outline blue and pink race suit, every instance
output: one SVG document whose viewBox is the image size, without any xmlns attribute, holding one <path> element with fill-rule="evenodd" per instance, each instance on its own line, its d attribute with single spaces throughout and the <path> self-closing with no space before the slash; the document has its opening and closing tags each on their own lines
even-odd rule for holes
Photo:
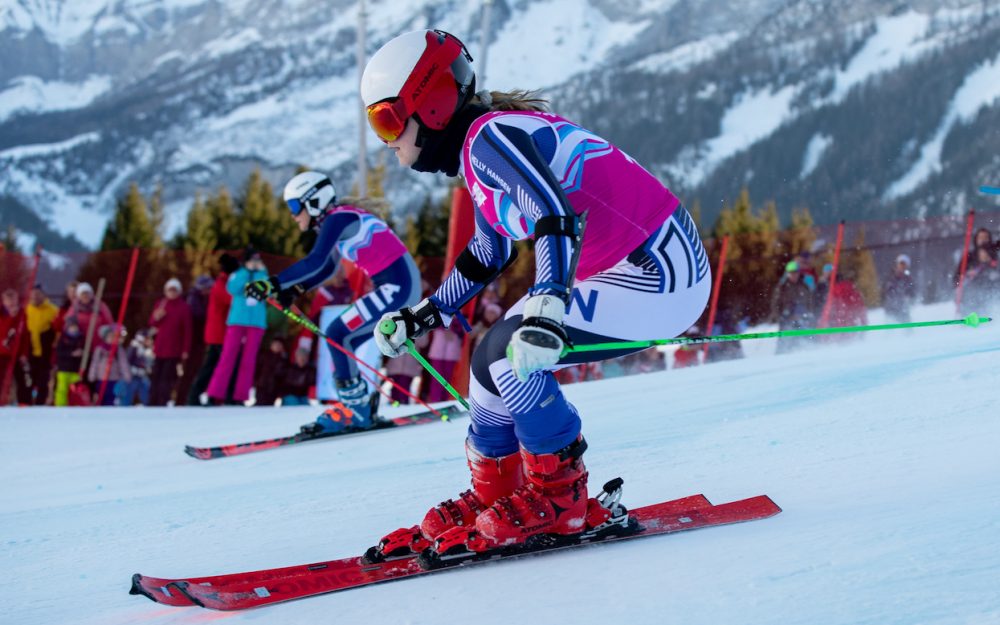
<svg viewBox="0 0 1000 625">
<path fill-rule="evenodd" d="M 476 206 L 476 231 L 466 250 L 485 268 L 499 273 L 511 255 L 513 240 L 535 238 L 536 284 L 489 332 L 473 355 L 470 395 L 472 409 L 471 444 L 484 455 L 496 457 L 515 452 L 519 444 L 533 453 L 550 453 L 568 446 L 580 433 L 580 420 L 575 408 L 564 399 L 552 371 L 537 371 L 525 383 L 516 379 L 505 356 L 507 344 L 520 322 L 524 299 L 531 295 L 552 294 L 567 300 L 566 331 L 574 344 L 675 337 L 697 321 L 708 299 L 710 280 L 708 259 L 693 221 L 674 195 L 630 157 L 594 133 L 555 115 L 538 112 L 491 112 L 474 121 L 467 134 L 462 155 L 463 176 Z M 484 286 L 460 271 L 453 271 L 434 295 L 444 313 L 453 314 Z M 546 231 L 543 236 L 534 237 L 535 224 L 548 217 L 585 216 L 582 244 L 566 233 Z M 569 353 L 556 367 L 622 356 L 629 350 Z M 575 276 L 572 269 L 574 255 L 579 256 Z"/>
<path fill-rule="evenodd" d="M 381 219 L 358 207 L 343 205 L 330 208 L 320 217 L 319 233 L 313 248 L 307 256 L 277 276 L 280 288 L 285 289 L 297 285 L 306 290 L 319 285 L 334 274 L 342 258 L 349 260 L 366 272 L 373 281 L 374 289 L 358 299 L 324 330 L 331 339 L 353 351 L 370 338 L 376 324 L 383 313 L 418 303 L 420 293 L 420 279 L 416 265 L 402 242 Z M 336 380 L 349 380 L 359 376 L 357 364 L 329 345 L 335 369 L 334 376 Z"/>
</svg>

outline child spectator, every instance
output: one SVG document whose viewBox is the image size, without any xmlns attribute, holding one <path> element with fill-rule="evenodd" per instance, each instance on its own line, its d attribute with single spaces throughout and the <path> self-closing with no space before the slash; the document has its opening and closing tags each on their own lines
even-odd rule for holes
<svg viewBox="0 0 1000 625">
<path fill-rule="evenodd" d="M 310 361 L 310 349 L 300 347 L 296 350 L 294 359 L 291 363 L 286 365 L 282 379 L 282 406 L 309 405 L 309 390 L 316 382 L 316 368 Z"/>
<path fill-rule="evenodd" d="M 150 378 L 154 361 L 153 343 L 149 330 L 139 330 L 131 342 L 126 352 L 132 380 L 125 385 L 119 397 L 119 405 L 128 406 L 135 405 L 137 398 L 139 405 L 149 405 L 151 382 Z"/>
<path fill-rule="evenodd" d="M 54 395 L 54 406 L 65 406 L 69 404 L 68 397 L 70 385 L 80 381 L 79 370 L 82 359 L 85 338 L 76 317 L 70 316 L 65 319 L 62 332 L 56 346 L 56 385 Z"/>
<path fill-rule="evenodd" d="M 114 351 L 114 359 L 108 372 L 108 383 L 105 387 L 103 396 L 98 397 L 97 405 L 110 406 L 115 404 L 115 398 L 124 394 L 124 388 L 132 379 L 130 367 L 125 350 L 116 347 L 120 342 L 124 334 L 124 328 L 118 333 L 116 324 L 107 324 L 99 328 L 97 332 L 97 338 L 88 367 L 88 374 L 87 378 L 93 388 L 99 393 L 112 351 Z"/>
</svg>

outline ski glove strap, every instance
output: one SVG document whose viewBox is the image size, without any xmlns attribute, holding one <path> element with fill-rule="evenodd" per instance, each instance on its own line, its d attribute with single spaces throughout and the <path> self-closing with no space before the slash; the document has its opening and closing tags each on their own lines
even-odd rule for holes
<svg viewBox="0 0 1000 625">
<path fill-rule="evenodd" d="M 445 323 L 437 306 L 427 298 L 413 307 L 407 307 L 393 313 L 386 313 L 381 319 L 374 332 L 376 342 L 381 352 L 388 357 L 397 357 L 406 351 L 406 342 L 420 337 L 438 327 L 444 327 Z M 383 325 L 389 325 L 394 328 L 391 333 L 383 332 Z M 388 319 L 393 324 L 384 324 Z"/>
<path fill-rule="evenodd" d="M 518 328 L 513 334 L 507 349 L 507 355 L 515 375 L 521 382 L 526 382 L 532 373 L 542 370 L 549 370 L 559 361 L 566 347 L 572 345 L 562 322 L 565 314 L 565 303 L 558 297 L 551 295 L 531 296 L 525 303 L 524 316 Z"/>
</svg>

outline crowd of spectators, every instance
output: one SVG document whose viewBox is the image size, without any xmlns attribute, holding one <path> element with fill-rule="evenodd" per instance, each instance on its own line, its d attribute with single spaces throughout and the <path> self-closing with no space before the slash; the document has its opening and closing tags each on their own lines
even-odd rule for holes
<svg viewBox="0 0 1000 625">
<path fill-rule="evenodd" d="M 107 304 L 99 300 L 91 283 L 70 281 L 58 306 L 36 284 L 25 307 L 17 290 L 5 289 L 0 302 L 0 375 L 8 376 L 12 399 L 21 405 L 216 405 L 253 403 L 260 406 L 300 405 L 315 401 L 318 350 L 327 348 L 305 329 L 292 337 L 284 317 L 270 318 L 268 306 L 244 295 L 245 284 L 269 275 L 259 253 L 249 248 L 241 258 L 223 254 L 215 275 L 200 275 L 193 281 L 186 297 L 179 278 L 167 279 L 145 325 L 132 335 L 117 325 Z M 817 263 L 807 252 L 789 259 L 771 293 L 769 320 L 781 330 L 868 324 L 867 306 L 850 269 L 835 274 L 831 263 Z M 692 365 L 744 357 L 739 340 L 642 351 L 617 359 L 560 369 L 556 375 L 565 383 L 643 373 Z M 482 341 L 490 327 L 502 318 L 505 308 L 495 284 L 482 291 L 472 316 L 472 332 L 439 328 L 419 340 L 415 346 L 445 378 L 451 379 L 470 352 Z M 961 289 L 961 313 L 992 313 L 1000 300 L 1000 247 L 988 229 L 977 230 L 970 251 L 955 270 L 955 287 Z M 888 322 L 907 323 L 919 298 L 911 256 L 901 252 L 881 279 L 881 300 Z M 382 363 L 384 372 L 398 385 L 390 390 L 392 401 L 408 403 L 414 393 L 427 402 L 449 399 L 444 388 L 432 380 L 414 358 L 398 358 Z M 314 296 L 308 314 L 317 324 L 324 305 L 349 304 L 356 294 L 340 270 Z M 748 320 L 732 307 L 721 307 L 710 334 L 737 334 L 747 330 Z M 780 354 L 809 345 L 811 341 L 795 337 L 778 339 L 776 351 Z M 697 336 L 705 330 L 694 325 L 686 335 Z"/>
</svg>

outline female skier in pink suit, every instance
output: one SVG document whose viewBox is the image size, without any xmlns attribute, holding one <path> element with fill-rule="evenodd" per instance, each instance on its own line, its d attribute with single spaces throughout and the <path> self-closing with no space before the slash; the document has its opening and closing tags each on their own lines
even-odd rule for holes
<svg viewBox="0 0 1000 625">
<path fill-rule="evenodd" d="M 386 43 L 371 59 L 362 77 L 361 92 L 372 128 L 404 164 L 416 170 L 463 176 L 476 206 L 475 235 L 437 292 L 414 306 L 383 316 L 397 323 L 394 334 L 375 333 L 380 349 L 391 358 L 405 352 L 405 342 L 460 317 L 458 311 L 512 262 L 513 240 L 535 238 L 536 282 L 488 333 L 473 354 L 470 386 L 471 424 L 465 443 L 473 488 L 429 510 L 420 526 L 391 533 L 368 556 L 395 555 L 402 539 L 411 550 L 463 548 L 477 552 L 519 543 L 536 534 L 575 534 L 604 522 L 600 506 L 588 505 L 587 474 L 582 458 L 586 447 L 577 410 L 564 397 L 552 371 L 560 367 L 624 355 L 630 350 L 564 353 L 572 345 L 672 337 L 692 326 L 703 310 L 710 291 L 710 272 L 705 250 L 690 216 L 670 191 L 628 156 L 596 134 L 540 108 L 543 102 L 524 93 L 476 93 L 471 59 L 460 40 L 439 30 L 408 32 Z"/>
</svg>

